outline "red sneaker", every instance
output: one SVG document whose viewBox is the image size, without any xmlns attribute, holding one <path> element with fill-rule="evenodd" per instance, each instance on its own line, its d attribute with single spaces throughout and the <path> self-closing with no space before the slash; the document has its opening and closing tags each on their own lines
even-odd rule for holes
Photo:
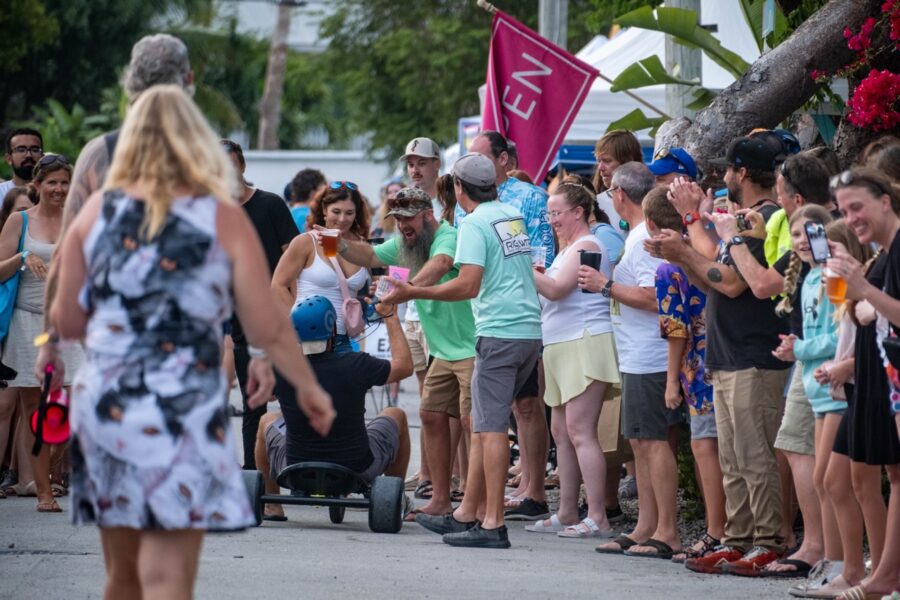
<svg viewBox="0 0 900 600">
<path fill-rule="evenodd" d="M 780 554 L 763 547 L 755 547 L 745 555 L 741 559 L 729 562 L 724 568 L 725 573 L 741 576 L 750 577 L 756 577 L 760 575 L 766 565 L 780 558 Z"/>
<path fill-rule="evenodd" d="M 740 560 L 744 554 L 739 550 L 729 546 L 723 545 L 717 547 L 714 552 L 703 557 L 687 559 L 684 563 L 685 567 L 690 570 L 698 573 L 719 574 L 725 574 L 724 567 L 729 563 Z"/>
</svg>

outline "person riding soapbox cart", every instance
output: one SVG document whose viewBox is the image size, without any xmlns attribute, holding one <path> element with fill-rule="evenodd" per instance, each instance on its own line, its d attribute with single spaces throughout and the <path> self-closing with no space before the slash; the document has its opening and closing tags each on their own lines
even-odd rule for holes
<svg viewBox="0 0 900 600">
<path fill-rule="evenodd" d="M 266 495 L 263 473 L 256 471 L 243 471 L 244 482 L 249 495 L 257 526 L 261 525 L 263 520 L 263 508 L 265 504 L 328 506 L 331 523 L 342 524 L 347 507 L 367 509 L 369 529 L 377 533 L 396 533 L 400 531 L 403 521 L 404 497 L 404 483 L 402 478 L 382 475 L 376 477 L 369 483 L 358 473 L 339 464 L 320 461 L 311 461 L 288 465 L 278 474 L 276 481 L 279 486 L 290 491 L 287 495 Z M 305 342 L 324 342 L 331 338 L 336 314 L 331 304 L 324 298 L 314 296 L 303 300 L 296 306 L 291 315 L 299 338 Z M 307 309 L 303 317 L 302 312 L 301 307 Z M 301 302 L 310 306 L 300 307 Z"/>
</svg>

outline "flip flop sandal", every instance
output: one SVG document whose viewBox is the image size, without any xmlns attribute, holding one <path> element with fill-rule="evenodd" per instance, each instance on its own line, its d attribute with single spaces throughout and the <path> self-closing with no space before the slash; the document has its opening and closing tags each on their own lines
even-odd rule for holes
<svg viewBox="0 0 900 600">
<path fill-rule="evenodd" d="M 763 569 L 760 574 L 762 577 L 775 578 L 804 578 L 808 577 L 809 573 L 812 569 L 812 565 L 804 561 L 795 559 L 784 558 L 775 561 L 775 564 L 795 566 L 795 570 L 779 571 L 771 570 L 767 569 Z"/>
<path fill-rule="evenodd" d="M 272 515 L 264 515 L 263 518 L 264 521 L 277 522 L 283 522 L 288 521 L 288 517 L 284 515 L 270 514 Z"/>
<path fill-rule="evenodd" d="M 683 563 L 686 559 L 701 558 L 710 553 L 721 544 L 720 540 L 714 538 L 707 533 L 690 547 L 674 554 L 671 560 L 677 563 Z M 700 544 L 699 548 L 695 547 Z"/>
<path fill-rule="evenodd" d="M 609 542 L 617 545 L 619 549 L 607 548 L 603 547 L 605 544 L 595 548 L 595 552 L 603 554 L 615 554 L 620 555 L 633 546 L 638 545 L 639 543 L 626 535 L 622 535 Z"/>
<path fill-rule="evenodd" d="M 64 511 L 62 509 L 56 501 L 56 500 L 52 500 L 48 502 L 38 502 L 36 508 L 37 512 L 44 513 L 60 513 Z"/>
<path fill-rule="evenodd" d="M 554 513 L 549 517 L 550 525 L 545 525 L 545 520 L 539 520 L 530 525 L 526 525 L 524 529 L 529 532 L 542 533 L 557 533 L 563 531 L 568 527 L 559 520 L 558 514 Z"/>
<path fill-rule="evenodd" d="M 421 481 L 415 489 L 414 493 L 414 497 L 418 499 L 432 499 L 433 489 L 432 483 L 429 479 L 424 481 Z"/>
<path fill-rule="evenodd" d="M 644 543 L 638 546 L 653 548 L 657 552 L 636 552 L 630 549 L 622 551 L 624 555 L 628 556 L 646 558 L 650 558 L 670 560 L 674 553 L 673 549 L 667 543 L 651 538 Z"/>
<path fill-rule="evenodd" d="M 585 518 L 579 523 L 565 528 L 564 530 L 557 533 L 558 537 L 567 538 L 609 538 L 613 537 L 614 533 L 612 529 L 605 530 L 601 530 L 593 520 L 589 518 Z"/>
<path fill-rule="evenodd" d="M 451 502 L 461 502 L 464 497 L 464 492 L 455 488 L 450 495 Z"/>
</svg>

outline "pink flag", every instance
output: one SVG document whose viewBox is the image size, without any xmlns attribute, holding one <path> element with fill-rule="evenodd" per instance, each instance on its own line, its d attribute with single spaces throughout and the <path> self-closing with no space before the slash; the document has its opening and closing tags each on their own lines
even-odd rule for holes
<svg viewBox="0 0 900 600">
<path fill-rule="evenodd" d="M 504 13 L 497 11 L 494 15 L 487 73 L 487 87 L 482 122 L 482 130 L 496 130 L 516 143 L 520 166 L 536 182 L 540 182 L 546 174 L 551 163 L 598 73 L 596 69 L 555 45 Z"/>
</svg>

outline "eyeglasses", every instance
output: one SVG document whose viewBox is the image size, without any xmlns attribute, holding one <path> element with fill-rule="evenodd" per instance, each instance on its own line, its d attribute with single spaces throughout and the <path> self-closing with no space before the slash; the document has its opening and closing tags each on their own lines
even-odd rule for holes
<svg viewBox="0 0 900 600">
<path fill-rule="evenodd" d="M 41 155 L 43 154 L 43 150 L 41 146 L 17 146 L 11 149 L 11 153 L 14 154 L 25 155 L 23 154 Z"/>
<path fill-rule="evenodd" d="M 831 191 L 835 191 L 839 187 L 852 185 L 855 183 L 864 186 L 875 187 L 883 194 L 891 195 L 891 191 L 885 187 L 882 183 L 873 178 L 865 177 L 856 178 L 851 170 L 846 170 L 841 173 L 832 177 L 830 181 L 830 187 Z"/>
<path fill-rule="evenodd" d="M 54 164 L 60 164 L 64 166 L 69 166 L 70 164 L 66 158 L 66 157 L 60 154 L 47 154 L 42 157 L 37 163 L 36 168 L 41 168 L 50 166 Z"/>
<path fill-rule="evenodd" d="M 547 213 L 549 218 L 553 219 L 557 219 L 561 214 L 571 211 L 578 207 L 570 207 L 570 208 L 558 211 L 551 211 Z"/>
<path fill-rule="evenodd" d="M 610 195 L 615 191 L 621 189 L 621 186 L 613 186 L 608 189 L 608 191 Z"/>
<path fill-rule="evenodd" d="M 329 188 L 336 190 L 345 187 L 353 191 L 357 191 L 358 187 L 355 183 L 348 181 L 335 181 L 330 184 Z"/>
</svg>

